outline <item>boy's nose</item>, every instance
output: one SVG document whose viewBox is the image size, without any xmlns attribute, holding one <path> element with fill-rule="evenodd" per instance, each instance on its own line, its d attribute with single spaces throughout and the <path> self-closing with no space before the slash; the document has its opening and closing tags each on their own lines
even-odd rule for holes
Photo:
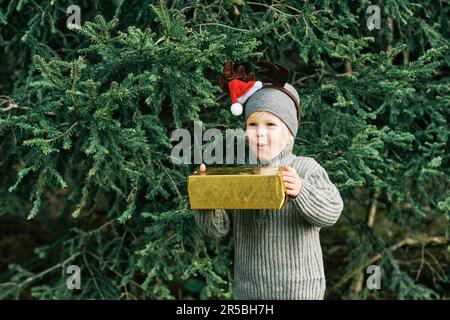
<svg viewBox="0 0 450 320">
<path fill-rule="evenodd" d="M 259 127 L 258 126 L 257 131 L 256 133 L 258 137 L 261 136 L 265 136 L 267 132 L 265 131 L 267 131 L 266 128 Z"/>
</svg>

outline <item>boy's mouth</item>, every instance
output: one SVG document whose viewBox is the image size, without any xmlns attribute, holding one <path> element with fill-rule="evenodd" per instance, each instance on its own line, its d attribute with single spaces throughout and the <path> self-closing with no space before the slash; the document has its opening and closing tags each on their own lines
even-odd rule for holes
<svg viewBox="0 0 450 320">
<path fill-rule="evenodd" d="M 268 146 L 267 144 L 257 143 L 257 148 L 260 149 L 264 148 Z"/>
</svg>

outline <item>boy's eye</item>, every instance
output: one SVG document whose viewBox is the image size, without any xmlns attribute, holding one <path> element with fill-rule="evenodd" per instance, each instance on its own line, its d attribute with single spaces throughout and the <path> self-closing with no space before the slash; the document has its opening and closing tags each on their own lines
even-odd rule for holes
<svg viewBox="0 0 450 320">
<path fill-rule="evenodd" d="M 274 123 L 269 123 L 266 125 L 271 126 L 276 126 L 276 124 Z"/>
<path fill-rule="evenodd" d="M 255 126 L 257 124 L 253 123 L 249 123 L 248 126 Z"/>
</svg>

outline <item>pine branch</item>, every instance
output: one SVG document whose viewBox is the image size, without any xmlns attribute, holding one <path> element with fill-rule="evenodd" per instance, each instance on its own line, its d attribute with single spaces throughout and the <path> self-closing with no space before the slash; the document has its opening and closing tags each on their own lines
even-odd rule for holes
<svg viewBox="0 0 450 320">
<path fill-rule="evenodd" d="M 17 105 L 11 97 L 6 96 L 2 95 L 4 96 L 0 96 L 0 99 L 2 99 L 5 101 L 0 102 L 0 105 L 5 104 L 6 104 L 6 107 L 0 108 L 0 111 L 7 112 L 5 111 L 9 111 L 13 109 L 20 109 L 29 110 L 32 108 L 25 106 L 21 106 Z M 51 116 L 56 116 L 56 113 L 52 112 L 45 112 L 46 115 Z"/>
<path fill-rule="evenodd" d="M 440 245 L 444 245 L 448 244 L 448 240 L 446 237 L 442 237 L 434 236 L 435 237 L 412 238 L 408 237 L 391 246 L 387 248 L 388 251 L 393 252 L 405 246 L 412 246 L 423 245 L 425 246 L 433 244 Z M 362 264 L 358 267 L 353 270 L 348 272 L 341 277 L 339 282 L 332 287 L 328 292 L 334 292 L 347 283 L 355 274 L 359 273 L 361 269 L 365 268 L 368 265 L 373 264 L 378 261 L 382 257 L 383 253 L 379 253 L 374 256 L 366 263 Z"/>
</svg>

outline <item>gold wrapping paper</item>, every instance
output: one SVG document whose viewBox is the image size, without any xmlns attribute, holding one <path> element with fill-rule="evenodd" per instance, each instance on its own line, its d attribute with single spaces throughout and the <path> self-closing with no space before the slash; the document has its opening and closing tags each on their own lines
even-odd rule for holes
<svg viewBox="0 0 450 320">
<path fill-rule="evenodd" d="M 209 168 L 204 172 L 197 171 L 188 177 L 188 193 L 191 209 L 279 209 L 288 201 L 288 197 L 285 192 L 284 186 L 281 173 L 282 167 L 257 167 L 227 167 Z"/>
</svg>

